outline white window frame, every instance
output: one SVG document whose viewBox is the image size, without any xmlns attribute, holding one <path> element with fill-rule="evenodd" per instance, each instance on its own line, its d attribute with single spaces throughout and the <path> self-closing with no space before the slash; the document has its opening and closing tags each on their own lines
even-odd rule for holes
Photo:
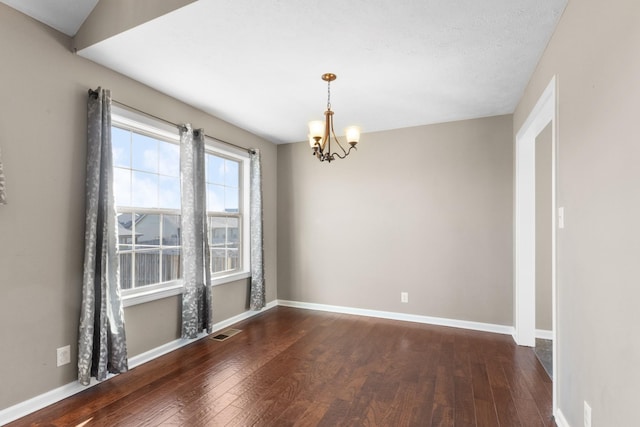
<svg viewBox="0 0 640 427">
<path fill-rule="evenodd" d="M 249 182 L 249 155 L 246 151 L 229 146 L 207 136 L 205 140 L 205 149 L 210 153 L 235 160 L 240 163 L 240 192 L 239 203 L 241 243 L 241 252 L 240 269 L 214 276 L 211 280 L 211 285 L 216 286 L 250 277 L 250 261 Z M 111 112 L 112 126 L 128 129 L 153 137 L 180 143 L 179 133 L 177 127 L 139 112 L 113 105 Z M 122 290 L 123 307 L 127 307 L 169 297 L 182 294 L 184 289 L 184 282 L 181 278 L 173 281 L 155 284 L 132 289 Z M 176 214 L 176 211 L 159 209 L 158 213 Z"/>
<path fill-rule="evenodd" d="M 240 193 L 239 198 L 239 207 L 241 251 L 240 268 L 236 270 L 228 272 L 222 272 L 212 275 L 211 282 L 213 286 L 224 284 L 232 281 L 244 279 L 250 277 L 250 224 L 249 205 L 250 201 L 249 194 L 250 164 L 250 159 L 248 151 L 235 148 L 209 137 L 205 137 L 205 149 L 208 153 L 239 162 L 239 189 Z M 235 215 L 229 215 L 229 217 L 238 217 Z"/>
</svg>

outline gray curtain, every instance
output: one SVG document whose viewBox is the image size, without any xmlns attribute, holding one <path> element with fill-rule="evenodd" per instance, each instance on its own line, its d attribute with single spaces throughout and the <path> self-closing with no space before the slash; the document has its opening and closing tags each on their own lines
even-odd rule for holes
<svg viewBox="0 0 640 427">
<path fill-rule="evenodd" d="M 262 201 L 261 168 L 261 155 L 258 149 L 250 150 L 250 232 L 251 246 L 250 250 L 251 264 L 251 279 L 250 308 L 253 310 L 259 310 L 266 306 L 265 293 L 264 270 L 263 235 Z"/>
<path fill-rule="evenodd" d="M 0 205 L 2 205 L 6 204 L 6 196 L 5 179 L 1 157 L 1 152 L 0 154 Z"/>
<path fill-rule="evenodd" d="M 197 337 L 198 333 L 204 330 L 211 334 L 213 327 L 213 322 L 209 251 L 206 215 L 206 206 L 204 133 L 203 129 L 193 131 L 191 125 L 187 124 L 180 127 L 181 199 L 182 204 L 181 227 L 181 239 L 182 245 L 181 264 L 184 283 L 184 288 L 182 298 L 182 337 L 191 339 Z"/>
<path fill-rule="evenodd" d="M 99 88 L 95 91 L 90 89 L 88 99 L 88 135 L 87 146 L 85 246 L 81 312 L 79 332 L 78 365 L 78 379 L 81 384 L 88 385 L 92 375 L 98 380 L 106 379 L 108 372 L 119 373 L 127 371 L 127 353 L 122 302 L 120 295 L 119 274 L 119 260 L 116 250 L 117 240 L 116 217 L 114 202 L 111 138 L 111 98 L 110 91 Z"/>
</svg>

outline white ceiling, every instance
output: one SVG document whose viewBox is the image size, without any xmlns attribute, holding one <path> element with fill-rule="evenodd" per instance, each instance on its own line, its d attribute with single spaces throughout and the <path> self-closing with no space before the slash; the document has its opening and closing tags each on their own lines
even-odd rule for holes
<svg viewBox="0 0 640 427">
<path fill-rule="evenodd" d="M 82 50 L 79 54 L 276 143 L 306 140 L 307 121 L 321 118 L 326 105 L 326 84 L 319 78 L 323 73 L 334 72 L 339 78 L 332 84 L 331 98 L 337 134 L 347 125 L 358 124 L 367 132 L 512 113 L 566 5 L 567 0 L 289 0 L 201 0 Z M 30 4 L 29 14 L 55 27 L 79 28 L 79 22 L 72 25 L 60 10 L 96 3 L 82 0 L 22 1 Z M 19 1 L 2 1 L 11 5 Z"/>
<path fill-rule="evenodd" d="M 78 30 L 98 2 L 98 0 L 0 0 L 0 1 L 25 14 L 52 27 L 61 32 L 70 36 L 75 35 Z"/>
</svg>

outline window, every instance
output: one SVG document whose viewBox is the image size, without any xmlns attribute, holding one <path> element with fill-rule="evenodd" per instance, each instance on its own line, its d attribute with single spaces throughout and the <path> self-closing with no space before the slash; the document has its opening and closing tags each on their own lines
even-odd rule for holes
<svg viewBox="0 0 640 427">
<path fill-rule="evenodd" d="M 210 251 L 210 265 L 212 277 L 215 283 L 217 278 L 236 273 L 240 273 L 248 278 L 249 262 L 249 241 L 248 237 L 249 223 L 248 215 L 245 214 L 249 207 L 248 196 L 249 166 L 247 153 L 234 153 L 212 140 L 208 139 L 205 157 L 208 236 Z"/>
<path fill-rule="evenodd" d="M 205 156 L 207 199 L 207 210 L 211 264 L 211 270 L 212 276 L 225 272 L 237 270 L 241 267 L 239 254 L 240 244 L 240 236 L 239 229 L 241 221 L 241 216 L 239 207 L 240 195 L 240 162 L 207 152 Z"/>
<path fill-rule="evenodd" d="M 181 293 L 182 286 L 180 269 L 181 239 L 180 148 L 177 128 L 124 109 L 112 107 L 112 144 L 114 168 L 114 187 L 118 233 L 118 253 L 120 260 L 120 278 L 125 306 Z M 219 284 L 249 276 L 248 269 L 249 244 L 248 237 L 248 219 L 244 213 L 248 205 L 248 192 L 244 187 L 248 182 L 248 156 L 242 152 L 236 152 L 211 139 L 207 139 L 205 160 L 208 233 L 213 284 Z"/>
<path fill-rule="evenodd" d="M 143 288 L 147 291 L 171 286 L 179 287 L 180 271 L 180 153 L 177 131 L 171 136 L 155 133 L 114 120 L 112 128 L 112 144 L 114 167 L 114 187 L 118 233 L 118 252 L 120 260 L 120 280 L 124 295 L 130 295 Z"/>
</svg>

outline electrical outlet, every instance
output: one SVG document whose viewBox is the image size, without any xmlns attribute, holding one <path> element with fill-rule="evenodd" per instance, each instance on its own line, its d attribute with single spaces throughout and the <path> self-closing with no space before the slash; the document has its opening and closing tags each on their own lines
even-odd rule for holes
<svg viewBox="0 0 640 427">
<path fill-rule="evenodd" d="M 408 292 L 401 292 L 401 302 L 404 303 L 408 303 Z"/>
<path fill-rule="evenodd" d="M 59 367 L 70 363 L 70 345 L 65 346 L 60 348 L 57 348 L 57 366 Z"/>
<path fill-rule="evenodd" d="M 584 402 L 584 427 L 591 427 L 591 408 L 589 404 L 585 401 Z"/>
</svg>

